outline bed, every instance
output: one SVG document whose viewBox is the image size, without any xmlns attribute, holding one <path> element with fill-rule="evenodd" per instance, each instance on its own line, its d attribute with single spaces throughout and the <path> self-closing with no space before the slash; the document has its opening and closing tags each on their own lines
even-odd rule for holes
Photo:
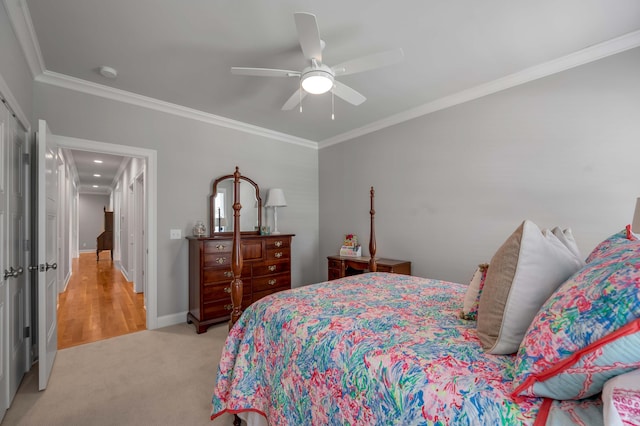
<svg viewBox="0 0 640 426">
<path fill-rule="evenodd" d="M 461 314 L 472 286 L 411 276 L 372 272 L 281 292 L 258 301 L 232 321 L 218 369 L 212 402 L 212 420 L 225 412 L 238 415 L 250 424 L 311 425 L 532 425 L 605 424 L 602 413 L 611 407 L 600 397 L 602 388 L 615 377 L 634 372 L 640 367 L 640 274 L 640 243 L 617 234 L 598 246 L 585 264 L 581 259 L 577 270 L 543 297 L 513 354 L 489 353 L 480 333 L 481 318 L 490 316 L 480 309 L 477 322 Z M 596 287 L 589 307 L 579 306 L 580 318 L 564 319 L 567 300 L 576 300 L 576 289 Z M 603 303 L 626 305 L 615 309 L 615 318 L 608 326 L 601 326 Z M 374 193 L 371 188 L 371 258 L 375 260 Z M 612 268 L 620 272 L 619 262 L 630 266 L 613 285 L 607 280 Z M 554 237 L 550 256 L 558 257 L 558 242 L 571 236 L 561 232 L 562 237 Z M 600 328 L 580 342 L 574 338 L 586 329 Z M 614 289 L 618 292 L 615 301 L 600 296 Z M 489 297 L 479 289 L 478 303 Z M 508 324 L 519 322 L 504 313 Z M 541 232 L 548 243 L 550 232 Z M 525 292 L 520 296 L 536 299 Z M 517 305 L 517 312 L 527 310 Z"/>
</svg>

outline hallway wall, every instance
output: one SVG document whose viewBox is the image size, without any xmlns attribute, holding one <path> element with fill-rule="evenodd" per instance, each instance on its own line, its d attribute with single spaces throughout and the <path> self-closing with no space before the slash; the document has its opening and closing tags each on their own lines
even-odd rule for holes
<svg viewBox="0 0 640 426">
<path fill-rule="evenodd" d="M 99 194 L 79 194 L 79 251 L 95 251 L 97 247 L 96 239 L 104 230 L 104 216 L 103 207 L 109 210 L 110 202 L 110 196 Z"/>
</svg>

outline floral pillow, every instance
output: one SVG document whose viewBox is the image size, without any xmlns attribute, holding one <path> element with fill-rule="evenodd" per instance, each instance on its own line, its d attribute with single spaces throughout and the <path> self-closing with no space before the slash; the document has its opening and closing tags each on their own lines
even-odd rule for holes
<svg viewBox="0 0 640 426">
<path fill-rule="evenodd" d="M 634 238 L 629 238 L 628 230 L 625 227 L 625 229 L 609 237 L 596 246 L 586 259 L 586 263 L 589 263 L 597 259 L 601 259 L 620 251 L 628 251 L 629 249 L 628 242 L 634 240 Z"/>
<path fill-rule="evenodd" d="M 640 367 L 640 241 L 630 241 L 623 233 L 614 235 L 599 245 L 592 254 L 590 262 L 562 285 L 546 302 L 535 317 L 526 334 L 519 349 L 515 365 L 514 395 L 545 397 L 557 399 L 579 399 L 600 393 L 605 382 L 611 378 Z"/>
<path fill-rule="evenodd" d="M 471 320 L 475 321 L 477 318 L 477 314 L 480 296 L 481 296 L 485 281 L 489 264 L 479 264 L 474 274 L 468 287 L 463 303 L 463 308 L 460 314 L 460 318 L 467 320 Z"/>
</svg>

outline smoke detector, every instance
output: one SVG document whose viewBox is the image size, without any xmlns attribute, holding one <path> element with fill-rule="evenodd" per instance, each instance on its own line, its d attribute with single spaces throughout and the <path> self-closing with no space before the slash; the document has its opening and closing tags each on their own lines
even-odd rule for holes
<svg viewBox="0 0 640 426">
<path fill-rule="evenodd" d="M 116 78 L 118 73 L 117 70 L 111 67 L 107 66 L 101 66 L 99 70 L 100 74 L 106 78 L 112 79 Z"/>
</svg>

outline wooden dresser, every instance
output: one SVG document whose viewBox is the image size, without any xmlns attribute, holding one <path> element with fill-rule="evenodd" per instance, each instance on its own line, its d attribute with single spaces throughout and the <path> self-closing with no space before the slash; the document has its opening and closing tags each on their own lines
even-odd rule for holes
<svg viewBox="0 0 640 426">
<path fill-rule="evenodd" d="M 332 256 L 328 256 L 328 279 L 332 280 L 362 273 L 368 272 L 368 269 L 370 257 L 354 257 Z M 402 260 L 397 260 L 380 258 L 376 260 L 378 272 L 387 272 L 400 274 L 411 275 L 411 262 Z"/>
<path fill-rule="evenodd" d="M 186 322 L 195 324 L 198 333 L 205 332 L 209 325 L 229 320 L 232 307 L 230 296 L 231 292 L 230 284 L 233 277 L 231 270 L 232 237 L 223 235 L 212 237 L 186 237 L 189 241 L 189 310 Z M 242 309 L 246 309 L 250 304 L 270 294 L 291 288 L 291 241 L 294 234 L 282 234 L 269 236 L 253 235 L 242 236 L 241 244 L 243 260 L 241 278 L 243 282 Z"/>
</svg>

